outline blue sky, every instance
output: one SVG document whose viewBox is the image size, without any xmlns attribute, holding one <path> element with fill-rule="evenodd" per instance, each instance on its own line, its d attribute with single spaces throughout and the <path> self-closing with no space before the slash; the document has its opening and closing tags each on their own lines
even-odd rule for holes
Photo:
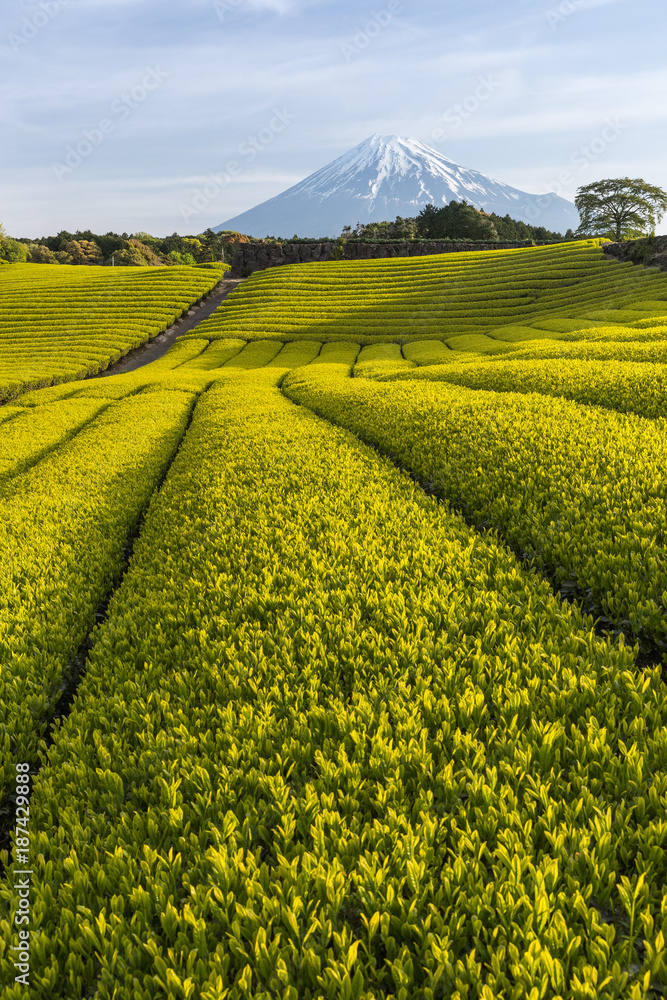
<svg viewBox="0 0 667 1000">
<path fill-rule="evenodd" d="M 554 190 L 572 201 L 578 187 L 604 177 L 636 176 L 667 189 L 667 65 L 664 58 L 667 14 L 663 0 L 465 0 L 441 3 L 436 0 L 186 0 L 5 0 L 0 15 L 1 74 L 0 147 L 2 174 L 0 218 L 11 235 L 37 237 L 65 229 L 195 233 L 222 222 L 276 194 L 376 132 L 416 137 L 458 162 L 533 194 Z M 233 176 L 224 169 L 232 160 L 241 164 Z M 656 231 L 667 234 L 667 216 Z"/>
</svg>

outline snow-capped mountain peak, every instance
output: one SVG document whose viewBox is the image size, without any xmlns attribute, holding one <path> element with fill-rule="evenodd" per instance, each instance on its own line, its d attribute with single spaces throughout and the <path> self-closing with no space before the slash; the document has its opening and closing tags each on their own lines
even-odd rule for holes
<svg viewBox="0 0 667 1000">
<path fill-rule="evenodd" d="M 295 232 L 302 236 L 337 236 L 345 226 L 418 215 L 425 204 L 443 205 L 453 200 L 466 200 L 478 208 L 563 232 L 578 225 L 578 214 L 573 204 L 553 194 L 539 196 L 523 192 L 475 170 L 460 165 L 416 139 L 377 133 L 281 194 L 227 221 L 214 229 L 233 229 L 258 237 L 270 235 L 287 237 Z"/>
</svg>

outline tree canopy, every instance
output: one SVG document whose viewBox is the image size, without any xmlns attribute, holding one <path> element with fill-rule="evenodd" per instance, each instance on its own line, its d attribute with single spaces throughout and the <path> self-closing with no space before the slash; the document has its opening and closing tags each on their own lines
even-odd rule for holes
<svg viewBox="0 0 667 1000">
<path fill-rule="evenodd" d="M 181 236 L 176 233 L 166 237 L 155 237 L 145 232 L 139 232 L 132 235 L 109 232 L 103 235 L 93 233 L 89 230 L 72 233 L 63 230 L 55 236 L 43 237 L 37 240 L 23 239 L 18 241 L 10 240 L 0 228 L 0 252 L 4 247 L 4 255 L 11 254 L 11 260 L 19 259 L 34 263 L 90 265 L 111 264 L 113 259 L 114 266 L 160 266 L 185 263 L 192 264 L 219 261 L 222 257 L 225 238 L 209 229 L 197 235 Z M 241 241 L 248 238 L 235 234 Z"/>
<path fill-rule="evenodd" d="M 617 241 L 626 240 L 654 234 L 655 227 L 667 210 L 667 192 L 658 187 L 649 184 L 640 178 L 634 179 L 625 177 L 597 181 L 579 188 L 575 197 L 575 204 L 580 216 L 580 224 L 576 235 L 606 236 Z"/>
<path fill-rule="evenodd" d="M 385 221 L 345 226 L 342 232 L 342 239 L 387 240 L 440 239 L 457 239 L 464 240 L 481 239 L 485 241 L 531 241 L 554 242 L 573 240 L 575 236 L 570 229 L 564 235 L 511 218 L 508 214 L 502 217 L 494 213 L 481 212 L 464 202 L 454 203 L 438 208 L 432 204 L 425 206 L 419 217 L 405 218 L 398 216 L 394 222 Z M 494 237 L 489 222 L 496 232 Z"/>
<path fill-rule="evenodd" d="M 24 262 L 27 260 L 27 251 L 23 244 L 7 236 L 2 229 L 0 233 L 0 260 L 11 263 Z"/>
<path fill-rule="evenodd" d="M 363 224 L 358 221 L 354 229 L 348 225 L 343 228 L 342 237 L 350 239 L 356 236 L 368 240 L 406 240 L 416 238 L 416 218 L 404 218 L 397 216 L 395 222 L 385 221 L 380 221 Z"/>
<path fill-rule="evenodd" d="M 498 233 L 492 221 L 465 200 L 461 202 L 452 201 L 438 209 L 432 204 L 425 205 L 417 218 L 417 236 L 427 239 L 482 240 L 493 242 L 498 241 Z"/>
</svg>

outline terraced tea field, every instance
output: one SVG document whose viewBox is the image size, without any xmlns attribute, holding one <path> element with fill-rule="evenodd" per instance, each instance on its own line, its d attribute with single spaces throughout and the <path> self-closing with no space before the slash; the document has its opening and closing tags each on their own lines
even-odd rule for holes
<svg viewBox="0 0 667 1000">
<path fill-rule="evenodd" d="M 305 336 L 318 340 L 351 339 L 365 345 L 387 340 L 403 344 L 426 337 L 446 341 L 456 350 L 480 350 L 491 342 L 529 339 L 533 328 L 552 337 L 596 323 L 621 323 L 667 313 L 667 274 L 618 261 L 600 252 L 600 239 L 553 246 L 515 250 L 456 253 L 413 258 L 301 264 L 258 272 L 245 282 L 197 333 L 208 338 L 237 336 L 247 339 L 289 339 Z"/>
<path fill-rule="evenodd" d="M 0 408 L 0 744 L 1 975 L 7 1000 L 94 997 L 103 1000 L 305 998 L 656 1000 L 667 989 L 667 658 L 667 274 L 610 261 L 593 241 L 552 248 L 292 267 L 256 274 L 159 361 L 125 374 L 25 391 Z M 28 980 L 18 981 L 22 955 L 29 966 Z"/>
<path fill-rule="evenodd" d="M 55 265 L 3 264 L 0 268 L 0 402 L 30 388 L 83 377 L 104 370 L 110 364 L 162 332 L 212 289 L 222 277 L 224 266 L 144 268 L 75 267 Z"/>
</svg>

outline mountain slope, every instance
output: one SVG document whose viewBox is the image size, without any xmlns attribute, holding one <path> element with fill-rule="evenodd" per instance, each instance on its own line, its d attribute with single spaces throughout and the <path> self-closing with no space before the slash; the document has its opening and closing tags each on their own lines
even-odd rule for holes
<svg viewBox="0 0 667 1000">
<path fill-rule="evenodd" d="M 279 195 L 215 227 L 215 231 L 234 229 L 259 238 L 268 235 L 288 238 L 295 233 L 302 237 L 336 236 L 347 225 L 415 216 L 427 202 L 440 206 L 454 200 L 466 200 L 476 207 L 564 233 L 580 223 L 574 204 L 553 194 L 539 196 L 523 192 L 472 169 L 463 167 L 415 139 L 376 134 Z"/>
</svg>

